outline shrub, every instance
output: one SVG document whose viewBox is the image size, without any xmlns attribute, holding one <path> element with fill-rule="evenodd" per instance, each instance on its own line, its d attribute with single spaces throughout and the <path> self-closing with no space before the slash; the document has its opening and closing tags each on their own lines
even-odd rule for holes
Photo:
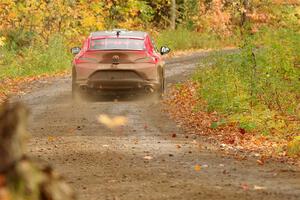
<svg viewBox="0 0 300 200">
<path fill-rule="evenodd" d="M 266 29 L 255 35 L 251 35 L 246 38 L 244 43 L 238 53 L 231 54 L 217 53 L 205 61 L 212 66 L 205 69 L 201 68 L 193 78 L 200 83 L 201 87 L 198 94 L 207 101 L 206 111 L 217 111 L 223 114 L 230 116 L 230 121 L 239 123 L 241 127 L 247 130 L 251 130 L 255 129 L 264 134 L 275 133 L 281 133 L 285 135 L 293 135 L 299 132 L 299 118 L 297 118 L 297 108 L 299 103 L 300 93 L 300 69 L 296 63 L 300 56 L 299 48 L 300 44 L 299 33 L 285 29 L 275 31 Z"/>
</svg>

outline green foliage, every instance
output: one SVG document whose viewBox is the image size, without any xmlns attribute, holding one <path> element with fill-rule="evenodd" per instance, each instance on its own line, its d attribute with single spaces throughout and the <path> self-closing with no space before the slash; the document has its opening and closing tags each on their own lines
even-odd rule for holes
<svg viewBox="0 0 300 200">
<path fill-rule="evenodd" d="M 183 86 L 183 84 L 181 83 L 176 83 L 175 86 L 177 90 L 180 90 Z"/>
<path fill-rule="evenodd" d="M 233 45 L 238 43 L 238 37 L 232 37 L 230 41 L 226 38 L 222 38 L 216 34 L 212 33 L 201 33 L 190 31 L 184 28 L 179 28 L 176 30 L 166 30 L 161 32 L 157 38 L 158 47 L 159 46 L 164 45 L 168 45 L 171 49 L 176 50 L 202 49 L 214 49 L 228 46 Z"/>
<path fill-rule="evenodd" d="M 193 31 L 197 30 L 198 23 L 199 19 L 199 14 L 200 10 L 199 10 L 201 1 L 197 0 L 190 0 L 188 1 L 184 0 L 180 0 L 176 2 L 178 3 L 179 16 L 177 16 L 177 21 L 187 29 L 191 31 Z"/>
<path fill-rule="evenodd" d="M 6 48 L 16 51 L 20 50 L 22 48 L 30 46 L 33 42 L 35 35 L 35 33 L 33 32 L 26 31 L 22 29 L 17 29 L 13 30 L 7 30 L 6 33 Z"/>
<path fill-rule="evenodd" d="M 252 122 L 243 122 L 245 123 L 241 122 L 240 121 L 239 128 L 243 129 L 247 132 L 251 132 L 252 131 L 256 128 L 256 124 Z"/>
<path fill-rule="evenodd" d="M 296 117 L 299 102 L 300 92 L 300 68 L 295 63 L 300 56 L 299 45 L 300 47 L 300 34 L 292 30 L 286 29 L 280 29 L 275 31 L 272 29 L 264 29 L 256 35 L 250 35 L 245 38 L 244 43 L 239 51 L 232 54 L 217 53 L 205 61 L 211 67 L 199 70 L 193 78 L 200 83 L 201 87 L 198 94 L 207 101 L 207 108 L 208 112 L 217 111 L 230 116 L 231 121 L 239 123 L 241 127 L 249 131 L 255 129 L 265 133 L 270 132 L 290 133 L 295 134 L 295 127 L 287 128 L 287 120 L 285 116 L 291 115 Z"/>
<path fill-rule="evenodd" d="M 224 119 L 219 120 L 221 121 L 213 122 L 211 123 L 211 127 L 209 128 L 215 129 L 219 128 L 221 126 L 226 124 L 226 120 Z"/>
<path fill-rule="evenodd" d="M 0 54 L 5 55 L 0 65 L 0 79 L 23 77 L 45 74 L 53 74 L 69 68 L 70 66 L 71 55 L 67 52 L 67 48 L 61 35 L 53 35 L 49 40 L 49 44 L 38 43 L 25 48 L 20 49 L 19 51 L 15 50 L 8 50 L 7 46 L 0 49 Z"/>
</svg>

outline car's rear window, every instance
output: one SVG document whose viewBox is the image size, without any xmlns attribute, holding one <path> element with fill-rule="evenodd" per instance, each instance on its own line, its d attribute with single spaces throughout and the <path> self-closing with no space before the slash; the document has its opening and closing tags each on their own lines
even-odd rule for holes
<svg viewBox="0 0 300 200">
<path fill-rule="evenodd" d="M 145 50 L 144 40 L 140 39 L 122 38 L 104 38 L 102 39 L 94 39 L 91 41 L 90 48 L 92 50 Z"/>
</svg>

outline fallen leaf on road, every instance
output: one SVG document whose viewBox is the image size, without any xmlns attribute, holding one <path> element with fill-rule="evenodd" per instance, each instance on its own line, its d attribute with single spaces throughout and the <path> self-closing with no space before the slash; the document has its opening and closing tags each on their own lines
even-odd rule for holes
<svg viewBox="0 0 300 200">
<path fill-rule="evenodd" d="M 225 170 L 223 170 L 222 173 L 225 174 L 229 174 L 229 172 Z"/>
<path fill-rule="evenodd" d="M 172 135 L 173 139 L 174 138 L 177 136 L 174 132 Z"/>
<path fill-rule="evenodd" d="M 265 187 L 254 185 L 254 190 L 265 190 L 267 188 Z"/>
<path fill-rule="evenodd" d="M 260 165 L 264 165 L 264 161 L 260 160 L 255 161 Z"/>
<path fill-rule="evenodd" d="M 145 156 L 144 159 L 148 160 L 152 160 L 154 158 L 150 156 Z"/>
<path fill-rule="evenodd" d="M 195 140 L 194 140 L 190 143 L 194 144 L 198 144 L 199 143 Z"/>
<path fill-rule="evenodd" d="M 139 142 L 139 140 L 138 139 L 134 139 L 133 142 L 133 143 L 137 145 Z"/>
<path fill-rule="evenodd" d="M 122 116 L 118 116 L 111 118 L 108 116 L 104 114 L 103 114 L 98 117 L 98 121 L 107 127 L 112 129 L 113 128 L 114 128 L 126 125 L 127 121 L 127 118 Z"/>
<path fill-rule="evenodd" d="M 241 188 L 246 191 L 249 190 L 249 185 L 245 183 L 243 183 L 242 185 L 241 183 Z"/>
<path fill-rule="evenodd" d="M 76 130 L 73 128 L 72 128 L 68 129 L 69 134 L 70 133 L 72 133 Z"/>
<path fill-rule="evenodd" d="M 178 144 L 177 143 L 176 148 L 180 149 L 181 147 L 182 146 Z"/>
<path fill-rule="evenodd" d="M 199 171 L 201 171 L 201 165 L 198 165 L 198 164 L 194 166 L 194 170 L 198 172 Z"/>
<path fill-rule="evenodd" d="M 55 139 L 56 138 L 52 136 L 48 136 L 47 140 L 49 141 L 47 142 L 53 142 Z"/>
</svg>

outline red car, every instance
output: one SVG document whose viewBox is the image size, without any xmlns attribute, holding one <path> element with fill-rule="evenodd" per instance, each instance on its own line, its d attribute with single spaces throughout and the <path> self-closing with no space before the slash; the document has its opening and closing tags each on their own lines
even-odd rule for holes
<svg viewBox="0 0 300 200">
<path fill-rule="evenodd" d="M 114 30 L 112 31 L 107 31 L 93 32 L 85 41 L 82 48 L 76 47 L 71 49 L 72 53 L 76 55 L 73 61 L 72 74 L 72 90 L 73 98 L 76 94 L 80 94 L 83 92 L 97 92 L 97 94 L 107 94 L 123 92 L 130 93 L 140 92 L 157 94 L 162 97 L 165 85 L 164 66 L 161 56 L 169 52 L 169 48 L 164 46 L 160 48 L 160 52 L 158 52 L 153 41 L 147 32 L 138 31 Z"/>
</svg>

